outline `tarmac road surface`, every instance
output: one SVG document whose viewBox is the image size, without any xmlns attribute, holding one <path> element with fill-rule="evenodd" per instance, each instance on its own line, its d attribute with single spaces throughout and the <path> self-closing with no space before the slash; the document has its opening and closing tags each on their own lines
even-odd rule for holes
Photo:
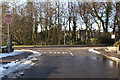
<svg viewBox="0 0 120 80">
<path fill-rule="evenodd" d="M 118 78 L 119 76 L 119 69 L 118 63 L 114 62 L 103 57 L 99 55 L 92 53 L 88 52 L 88 49 L 92 47 L 57 47 L 41 48 L 37 47 L 39 48 L 33 48 L 33 50 L 37 51 L 43 54 L 42 55 L 42 56 L 37 57 L 36 64 L 29 69 L 25 71 L 25 74 L 20 78 Z"/>
</svg>

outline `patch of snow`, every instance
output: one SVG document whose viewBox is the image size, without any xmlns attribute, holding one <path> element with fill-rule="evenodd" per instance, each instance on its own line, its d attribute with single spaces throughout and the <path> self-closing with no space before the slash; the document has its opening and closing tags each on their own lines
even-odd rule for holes
<svg viewBox="0 0 120 80">
<path fill-rule="evenodd" d="M 0 46 L 0 48 L 6 48 L 8 46 Z"/>
<path fill-rule="evenodd" d="M 2 67 L 0 67 L 0 78 L 4 77 L 4 76 L 2 72 L 6 70 L 7 69 L 5 69 Z"/>
<path fill-rule="evenodd" d="M 119 61 L 119 59 L 115 57 L 110 57 L 112 60 Z"/>
<path fill-rule="evenodd" d="M 89 52 L 98 53 L 96 54 L 101 54 L 101 53 L 95 50 L 93 49 L 95 48 L 88 49 Z"/>
<path fill-rule="evenodd" d="M 0 77 L 5 77 L 6 76 L 10 78 L 14 78 L 15 77 L 14 74 L 15 73 L 22 71 L 22 70 L 30 68 L 32 65 L 30 64 L 33 64 L 32 60 L 30 59 L 34 56 L 29 56 L 28 58 L 22 59 L 22 60 L 17 62 L 13 62 L 3 65 L 2 66 L 3 69 L 1 69 L 2 71 L 1 70 L 2 74 Z"/>
<path fill-rule="evenodd" d="M 115 61 L 120 62 L 120 59 L 115 57 L 112 57 L 105 55 L 102 54 L 103 56 L 105 56 L 110 59 Z M 101 54 L 99 51 L 94 50 L 94 48 L 88 49 L 89 52 L 92 52 L 97 54 Z"/>
<path fill-rule="evenodd" d="M 112 50 L 105 49 L 106 52 L 110 52 Z"/>
<path fill-rule="evenodd" d="M 31 50 L 27 50 L 23 49 L 21 50 L 15 50 L 13 51 L 20 52 L 32 52 L 32 53 L 41 55 L 41 53 L 36 51 Z"/>
<path fill-rule="evenodd" d="M 16 63 L 16 65 L 12 66 L 11 65 L 13 64 L 9 64 L 10 67 L 2 72 L 2 74 L 5 76 L 3 77 L 7 76 L 9 78 L 16 78 L 19 74 L 20 72 L 31 67 L 33 65 L 30 65 L 34 62 L 28 60 L 22 63 L 18 63 L 20 64 Z M 17 75 L 17 76 L 16 77 L 16 75 Z"/>
<path fill-rule="evenodd" d="M 26 52 L 33 52 L 34 54 L 29 56 L 26 58 L 19 61 L 16 60 L 16 61 L 6 64 L 2 65 L 0 65 L 0 78 L 5 77 L 10 78 L 14 78 L 19 77 L 19 76 L 24 74 L 24 71 L 22 71 L 29 68 L 33 65 L 34 65 L 36 64 L 31 61 L 33 60 L 37 60 L 36 56 L 37 57 L 42 55 L 39 53 L 40 52 L 29 50 L 15 50 L 14 54 L 15 53 L 14 55 L 17 55 L 19 53 L 20 54 Z M 8 56 L 13 56 L 13 54 L 11 55 L 5 55 Z M 6 54 L 8 53 L 3 53 Z M 4 57 L 6 56 L 1 56 Z M 9 54 L 11 54 L 10 52 Z"/>
<path fill-rule="evenodd" d="M 11 52 L 9 53 L 0 53 L 0 58 L 11 56 L 19 55 L 23 53 L 24 52 Z"/>
</svg>

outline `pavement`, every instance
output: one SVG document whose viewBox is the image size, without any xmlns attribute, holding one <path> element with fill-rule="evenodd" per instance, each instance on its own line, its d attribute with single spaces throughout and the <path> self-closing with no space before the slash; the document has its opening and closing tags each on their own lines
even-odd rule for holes
<svg viewBox="0 0 120 80">
<path fill-rule="evenodd" d="M 99 52 L 99 54 L 105 57 L 114 61 L 120 62 L 120 54 L 117 54 L 117 50 L 109 50 L 106 48 L 99 48 L 101 49 L 97 48 L 99 49 L 95 48 L 96 49 L 92 49 Z"/>
<path fill-rule="evenodd" d="M 96 47 L 85 47 L 76 46 L 78 47 L 72 46 L 68 47 L 70 46 L 64 47 L 65 46 L 59 47 L 52 47 L 48 46 L 50 47 L 26 47 L 25 49 L 31 49 L 38 52 L 42 53 L 42 56 L 38 56 L 36 62 L 37 63 L 30 68 L 31 69 L 25 70 L 24 75 L 20 77 L 20 79 L 35 78 L 33 79 L 49 78 L 47 79 L 54 78 L 111 78 L 109 79 L 115 78 L 112 80 L 116 79 L 119 79 L 120 77 L 120 67 L 118 62 L 108 59 L 103 56 L 94 53 L 90 53 L 87 49 L 96 48 Z M 101 50 L 105 48 L 103 47 L 97 47 L 98 48 L 95 50 Z M 17 47 L 14 49 L 23 49 L 22 47 Z M 106 52 L 105 54 L 107 54 Z M 19 58 L 21 58 L 20 56 Z M 104 55 L 104 52 L 103 53 Z"/>
<path fill-rule="evenodd" d="M 3 57 L 0 61 L 2 64 L 5 64 L 17 61 L 19 61 L 26 58 L 34 53 L 30 52 L 24 52 L 24 53 L 17 55 L 13 56 Z M 4 53 L 3 52 L 3 54 L 4 54 Z"/>
</svg>

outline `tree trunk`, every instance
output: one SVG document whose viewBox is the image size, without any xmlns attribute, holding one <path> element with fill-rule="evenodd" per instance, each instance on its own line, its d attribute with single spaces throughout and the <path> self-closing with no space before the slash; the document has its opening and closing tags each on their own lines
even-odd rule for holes
<svg viewBox="0 0 120 80">
<path fill-rule="evenodd" d="M 76 40 L 76 26 L 77 28 L 76 23 L 75 17 L 74 15 L 73 22 L 73 42 L 77 41 Z"/>
</svg>

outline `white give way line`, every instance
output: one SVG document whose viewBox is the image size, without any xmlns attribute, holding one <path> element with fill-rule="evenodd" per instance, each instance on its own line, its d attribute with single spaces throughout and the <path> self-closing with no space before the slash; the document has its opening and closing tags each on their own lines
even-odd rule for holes
<svg viewBox="0 0 120 80">
<path fill-rule="evenodd" d="M 69 52 L 71 56 L 74 56 L 72 52 L 70 50 Z"/>
<path fill-rule="evenodd" d="M 74 56 L 72 52 L 70 51 L 66 52 L 68 51 L 64 52 L 51 52 L 50 50 L 49 54 L 53 54 L 51 53 L 57 54 L 61 54 L 59 53 L 63 54 L 67 54 L 67 53 L 71 55 L 72 56 Z M 44 52 L 44 54 L 47 54 L 47 52 Z"/>
</svg>

